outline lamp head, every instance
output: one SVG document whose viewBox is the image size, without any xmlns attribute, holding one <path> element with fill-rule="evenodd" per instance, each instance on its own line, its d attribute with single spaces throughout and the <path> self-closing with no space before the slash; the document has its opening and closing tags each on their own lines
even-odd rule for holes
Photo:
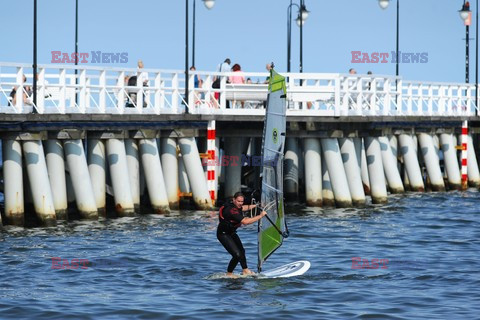
<svg viewBox="0 0 480 320">
<path fill-rule="evenodd" d="M 379 0 L 379 5 L 382 9 L 386 9 L 387 8 L 389 4 L 389 0 Z"/>
<path fill-rule="evenodd" d="M 468 19 L 470 11 L 470 5 L 468 1 L 462 5 L 462 9 L 460 10 L 459 11 L 460 16 L 463 21 L 466 21 Z"/>
<path fill-rule="evenodd" d="M 214 4 L 215 4 L 215 0 L 203 0 L 204 4 L 207 9 L 209 9 L 213 8 Z"/>
</svg>

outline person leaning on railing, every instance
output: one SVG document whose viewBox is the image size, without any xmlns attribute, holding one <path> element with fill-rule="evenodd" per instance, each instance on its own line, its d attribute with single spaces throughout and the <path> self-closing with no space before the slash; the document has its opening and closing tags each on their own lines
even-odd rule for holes
<svg viewBox="0 0 480 320">
<path fill-rule="evenodd" d="M 23 104 L 26 105 L 33 105 L 33 103 L 31 99 L 32 94 L 32 90 L 30 86 L 24 86 L 23 89 Z M 10 94 L 11 103 L 10 101 L 9 104 L 15 106 L 17 102 L 16 100 L 17 96 L 17 91 L 18 87 L 14 86 Z M 27 79 L 25 75 L 23 75 L 23 83 L 25 83 Z"/>
<path fill-rule="evenodd" d="M 234 84 L 244 84 L 245 82 L 245 77 L 240 65 L 238 64 L 234 64 L 232 68 L 233 73 L 234 74 L 229 77 L 229 83 Z M 244 101 L 237 101 L 240 102 L 241 108 L 244 108 Z"/>
</svg>

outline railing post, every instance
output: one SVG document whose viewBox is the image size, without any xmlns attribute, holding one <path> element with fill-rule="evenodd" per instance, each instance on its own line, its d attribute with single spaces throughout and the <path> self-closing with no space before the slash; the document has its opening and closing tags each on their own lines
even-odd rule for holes
<svg viewBox="0 0 480 320">
<path fill-rule="evenodd" d="M 396 111 L 396 115 L 401 114 L 401 112 L 403 108 L 403 82 L 402 78 L 398 79 L 397 80 L 397 84 L 398 88 L 397 95 Z"/>
<path fill-rule="evenodd" d="M 37 106 L 38 112 L 42 114 L 43 113 L 45 112 L 45 102 L 44 104 L 45 98 L 46 87 L 45 76 L 45 68 L 39 68 L 38 76 L 39 80 L 37 83 L 38 92 L 37 99 Z"/>
<path fill-rule="evenodd" d="M 104 114 L 105 114 L 106 110 L 106 91 L 107 93 L 106 86 L 106 70 L 103 70 L 100 72 L 99 83 L 100 90 L 99 95 L 99 104 L 100 112 Z"/>
<path fill-rule="evenodd" d="M 438 93 L 440 96 L 438 106 L 438 114 L 439 116 L 443 116 L 445 113 L 445 107 L 446 109 L 445 102 L 445 98 L 447 95 L 447 87 L 443 85 L 441 85 L 440 84 Z"/>
<path fill-rule="evenodd" d="M 123 113 L 123 109 L 125 105 L 126 101 L 125 92 L 125 73 L 124 71 L 120 71 L 117 80 L 117 87 L 119 88 L 117 94 L 117 109 L 122 113 Z"/>
<path fill-rule="evenodd" d="M 467 90 L 467 100 L 465 114 L 467 115 L 471 115 L 472 111 L 471 112 L 472 98 L 472 86 L 470 85 L 468 85 Z M 475 113 L 474 114 L 475 116 Z"/>
<path fill-rule="evenodd" d="M 413 84 L 411 83 L 409 83 L 407 91 L 408 100 L 407 101 L 407 109 L 406 114 L 408 115 L 412 115 L 413 101 Z"/>
<path fill-rule="evenodd" d="M 433 86 L 431 83 L 428 87 L 428 115 L 433 115 Z"/>
<path fill-rule="evenodd" d="M 87 112 L 85 111 L 91 107 L 91 101 L 92 97 L 91 92 L 91 79 L 92 78 L 88 77 L 86 79 L 86 93 L 87 95 L 86 104 L 84 112 L 85 113 Z"/>
<path fill-rule="evenodd" d="M 65 108 L 66 102 L 65 104 L 66 96 L 66 69 L 63 68 L 59 70 L 59 110 L 63 115 L 65 112 Z"/>
<path fill-rule="evenodd" d="M 391 83 L 390 78 L 386 78 L 385 80 L 385 84 L 384 88 L 385 92 L 383 107 L 383 110 L 381 110 L 381 114 L 384 115 L 388 114 L 388 110 L 390 110 L 391 106 L 391 97 L 392 93 L 391 88 Z"/>
<path fill-rule="evenodd" d="M 178 114 L 179 95 L 180 93 L 179 88 L 178 73 L 174 73 L 172 79 L 172 107 L 176 114 L 177 112 Z M 187 108 L 187 106 L 184 107 Z"/>
<path fill-rule="evenodd" d="M 370 100 L 370 114 L 375 114 L 378 109 L 379 109 L 377 103 L 377 79 L 376 77 L 372 77 L 370 83 L 369 82 Z"/>
<path fill-rule="evenodd" d="M 188 100 L 190 105 L 193 106 L 192 110 L 189 110 L 189 112 L 193 112 L 193 111 L 196 106 L 195 102 L 196 102 L 197 99 L 195 99 L 195 91 L 194 80 L 195 74 L 189 73 L 189 77 L 188 82 L 189 80 L 189 84 L 188 89 L 189 87 L 188 96 Z"/>
<path fill-rule="evenodd" d="M 341 85 L 340 76 L 337 74 L 334 79 L 334 99 L 335 103 L 334 108 L 334 115 L 335 117 L 339 117 L 341 114 Z"/>
<path fill-rule="evenodd" d="M 15 107 L 17 113 L 23 113 L 23 105 L 24 105 L 23 101 L 24 85 L 23 78 L 24 74 L 24 70 L 23 67 L 18 67 L 17 70 L 16 79 L 16 83 L 18 84 L 15 95 L 16 102 L 14 106 L 14 109 Z M 13 106 L 13 102 L 12 100 L 12 104 Z"/>
<path fill-rule="evenodd" d="M 226 89 L 227 77 L 225 76 L 221 76 L 220 87 L 220 108 L 222 109 L 226 109 Z M 230 107 L 232 108 L 233 106 L 231 105 Z"/>
<path fill-rule="evenodd" d="M 87 101 L 87 89 L 86 84 L 87 86 L 86 73 L 86 69 L 85 69 L 80 70 L 79 86 L 80 84 L 79 102 L 79 106 L 78 106 L 81 113 L 85 113 Z"/>
<path fill-rule="evenodd" d="M 154 109 L 157 115 L 161 113 L 161 107 L 163 107 L 162 91 L 161 84 L 161 73 L 159 72 L 155 74 L 154 84 L 155 88 L 154 97 Z"/>
<path fill-rule="evenodd" d="M 143 81 L 142 72 L 138 71 L 140 72 L 137 72 L 136 91 L 137 95 L 136 96 L 136 108 L 138 112 L 138 113 L 142 113 L 143 110 L 144 98 Z"/>
</svg>

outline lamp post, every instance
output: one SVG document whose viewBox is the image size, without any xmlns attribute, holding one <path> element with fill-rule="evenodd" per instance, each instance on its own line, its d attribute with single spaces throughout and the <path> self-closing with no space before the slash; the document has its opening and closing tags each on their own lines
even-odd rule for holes
<svg viewBox="0 0 480 320">
<path fill-rule="evenodd" d="M 300 67 L 299 65 L 300 72 L 303 72 L 303 25 L 306 19 L 308 18 L 309 12 L 305 7 L 304 0 L 300 0 L 300 5 L 293 3 L 293 0 L 290 0 L 290 4 L 287 9 L 287 72 L 291 72 L 291 31 L 292 11 L 292 7 L 296 6 L 298 10 L 298 15 L 296 21 L 300 29 Z"/>
<path fill-rule="evenodd" d="M 189 6 L 189 0 L 186 0 L 185 5 L 185 113 L 188 113 L 188 109 L 189 99 L 188 95 L 189 91 L 189 38 L 188 34 L 189 26 L 188 22 L 189 18 L 188 10 Z M 194 65 L 195 57 L 195 36 L 194 38 L 195 32 L 195 15 L 194 13 L 193 20 L 193 56 L 192 60 Z M 207 8 L 210 9 L 214 6 L 215 0 L 202 0 Z M 193 7 L 193 12 L 195 13 L 195 0 L 194 0 Z"/>
<path fill-rule="evenodd" d="M 78 57 L 78 0 L 75 0 L 75 83 L 77 86 L 78 82 L 77 73 Z M 75 97 L 75 103 L 78 104 L 78 95 L 76 92 Z M 77 88 L 75 88 L 75 93 L 77 90 Z"/>
<path fill-rule="evenodd" d="M 75 62 L 75 66 L 79 65 L 78 64 L 78 0 L 75 0 L 75 58 L 76 56 Z M 75 68 L 75 74 L 77 74 L 77 70 Z"/>
<path fill-rule="evenodd" d="M 399 74 L 399 0 L 397 0 L 396 3 L 396 75 L 398 78 Z M 379 0 L 379 5 L 382 9 L 386 9 L 388 7 L 389 3 L 390 0 Z"/>
<path fill-rule="evenodd" d="M 192 66 L 195 66 L 195 42 L 196 36 L 195 38 L 196 22 L 196 0 L 193 0 L 193 13 L 192 11 L 193 17 L 193 23 L 192 42 Z M 206 8 L 210 10 L 214 6 L 215 2 L 215 0 L 201 0 L 203 1 Z"/>
<path fill-rule="evenodd" d="M 189 65 L 188 67 L 189 61 L 188 57 L 189 55 L 189 41 L 188 32 L 189 28 L 188 23 L 188 14 L 189 0 L 186 0 L 185 9 L 185 91 L 184 96 L 185 94 L 185 111 L 186 115 L 188 112 L 188 108 L 189 100 L 188 96 L 189 88 Z"/>
<path fill-rule="evenodd" d="M 466 28 L 466 83 L 470 82 L 469 81 L 469 26 L 471 22 L 470 19 L 471 17 L 470 4 L 464 0 L 464 3 L 459 11 L 461 19 L 465 22 Z M 478 91 L 478 0 L 476 0 L 476 35 L 475 40 L 476 44 L 475 71 L 475 98 L 476 114 L 478 115 L 479 112 L 478 107 L 479 109 L 478 100 L 479 96 Z"/>
<path fill-rule="evenodd" d="M 37 0 L 34 0 L 34 18 L 33 25 L 34 23 L 33 36 L 33 89 L 32 87 L 33 93 L 33 100 L 34 108 L 36 107 L 37 103 L 37 79 L 36 81 L 37 73 Z"/>
<path fill-rule="evenodd" d="M 460 11 L 459 9 L 460 16 L 464 22 L 464 23 L 466 27 L 466 33 L 465 58 L 465 82 L 469 84 L 469 28 L 471 21 L 470 22 L 471 15 L 470 6 L 469 2 L 464 0 L 464 2 Z"/>
</svg>

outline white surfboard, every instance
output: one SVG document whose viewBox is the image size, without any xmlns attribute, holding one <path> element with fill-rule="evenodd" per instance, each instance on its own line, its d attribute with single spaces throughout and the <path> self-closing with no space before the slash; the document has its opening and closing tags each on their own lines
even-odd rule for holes
<svg viewBox="0 0 480 320">
<path fill-rule="evenodd" d="M 311 265 L 309 261 L 295 261 L 297 262 L 290 263 L 276 268 L 271 270 L 261 272 L 259 275 L 260 278 L 283 278 L 297 276 L 302 275 L 309 270 Z"/>
</svg>

